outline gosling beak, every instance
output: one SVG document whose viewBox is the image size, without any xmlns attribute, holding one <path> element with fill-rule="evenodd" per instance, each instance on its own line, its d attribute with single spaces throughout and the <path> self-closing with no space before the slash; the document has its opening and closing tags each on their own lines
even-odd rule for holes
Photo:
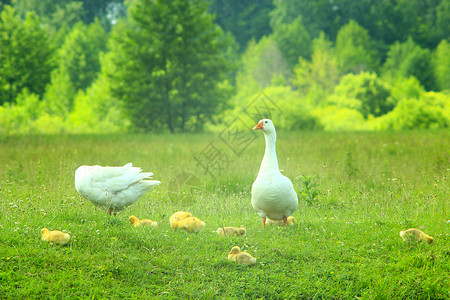
<svg viewBox="0 0 450 300">
<path fill-rule="evenodd" d="M 262 130 L 263 128 L 263 122 L 261 121 L 252 129 L 255 130 Z"/>
</svg>

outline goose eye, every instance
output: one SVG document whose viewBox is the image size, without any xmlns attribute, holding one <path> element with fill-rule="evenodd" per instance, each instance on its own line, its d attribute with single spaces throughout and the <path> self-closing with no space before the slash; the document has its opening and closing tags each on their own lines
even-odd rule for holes
<svg viewBox="0 0 450 300">
<path fill-rule="evenodd" d="M 269 122 L 265 121 L 266 124 Z"/>
</svg>

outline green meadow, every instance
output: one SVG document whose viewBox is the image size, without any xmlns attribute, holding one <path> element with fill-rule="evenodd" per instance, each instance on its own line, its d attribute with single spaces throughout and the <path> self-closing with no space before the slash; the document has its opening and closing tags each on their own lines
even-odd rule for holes
<svg viewBox="0 0 450 300">
<path fill-rule="evenodd" d="M 299 206 L 293 215 L 297 222 L 291 227 L 262 227 L 260 219 L 250 204 L 251 186 L 258 172 L 264 150 L 264 139 L 261 133 L 231 147 L 221 138 L 230 138 L 218 133 L 174 135 L 85 135 L 8 137 L 0 140 L 0 299 L 106 299 L 196 298 L 334 299 L 450 299 L 450 207 L 448 178 L 450 174 L 450 133 L 446 131 L 376 132 L 341 133 L 319 132 L 282 132 L 278 134 L 277 151 L 280 168 L 293 182 L 299 196 Z M 74 171 L 81 165 L 121 166 L 129 162 L 155 175 L 162 183 L 114 218 L 79 196 L 74 186 Z M 170 214 L 185 209 L 207 223 L 200 234 L 172 230 L 169 225 Z M 43 227 L 70 232 L 72 240 L 63 247 L 41 241 L 40 232 Z M 234 244 L 258 258 L 255 265 L 241 266 L 227 260 L 227 255 Z M 411 227 L 419 228 L 434 238 L 434 243 L 403 242 L 398 232 Z M 246 237 L 221 237 L 214 232 L 220 226 L 242 226 L 247 229 Z M 130 215 L 155 220 L 160 224 L 154 228 L 134 228 L 127 222 Z"/>
</svg>

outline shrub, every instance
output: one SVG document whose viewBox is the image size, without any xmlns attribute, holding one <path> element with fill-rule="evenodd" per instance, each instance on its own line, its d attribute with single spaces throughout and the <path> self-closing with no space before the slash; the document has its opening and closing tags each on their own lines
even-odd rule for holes
<svg viewBox="0 0 450 300">
<path fill-rule="evenodd" d="M 393 105 L 387 101 L 390 94 L 390 88 L 388 84 L 381 79 L 374 73 L 363 72 L 359 74 L 349 74 L 343 77 L 340 82 L 336 87 L 334 91 L 334 94 L 341 97 L 343 96 L 349 99 L 355 99 L 361 103 L 357 105 L 354 100 L 350 101 L 346 100 L 347 103 L 352 102 L 352 108 L 356 109 L 366 118 L 370 115 L 379 116 L 385 114 L 393 108 Z M 342 107 L 349 107 L 345 105 Z"/>
<path fill-rule="evenodd" d="M 298 129 L 308 129 L 306 130 L 321 128 L 315 117 L 311 115 L 311 107 L 305 101 L 305 99 L 301 98 L 298 92 L 293 90 L 288 86 L 272 86 L 265 88 L 262 92 L 255 94 L 250 97 L 241 100 L 237 106 L 232 110 L 224 113 L 222 120 L 229 123 L 238 117 L 242 119 L 249 120 L 249 125 L 264 118 L 269 118 L 273 120 L 277 129 L 283 129 L 287 130 Z"/>
<path fill-rule="evenodd" d="M 424 94 L 418 99 L 402 99 L 398 104 L 393 111 L 373 122 L 372 127 L 375 129 L 392 129 L 396 130 L 405 129 L 417 129 L 415 128 L 427 129 L 446 128 L 450 126 L 450 96 L 441 93 L 429 92 Z"/>
<path fill-rule="evenodd" d="M 35 94 L 31 93 L 25 88 L 18 96 L 15 104 L 7 103 L 0 107 L 0 135 L 27 134 L 33 132 L 33 122 L 37 119 L 40 112 L 40 106 L 39 97 Z"/>
<path fill-rule="evenodd" d="M 431 61 L 431 53 L 428 49 L 424 49 L 417 45 L 415 43 L 410 37 L 406 42 L 402 43 L 396 42 L 391 46 L 386 60 L 383 66 L 383 74 L 386 76 L 390 76 L 394 78 L 401 76 L 405 77 L 414 76 L 419 79 L 426 89 L 432 89 L 435 87 L 435 83 Z"/>
<path fill-rule="evenodd" d="M 74 108 L 69 117 L 70 132 L 79 133 L 105 133 L 126 132 L 130 127 L 130 123 L 129 119 L 125 117 L 118 105 L 118 101 L 111 95 L 108 83 L 104 75 L 96 80 L 92 86 L 88 88 L 86 92 L 79 92 L 75 99 Z"/>
<path fill-rule="evenodd" d="M 320 125 L 327 131 L 345 131 L 362 130 L 366 129 L 365 126 L 365 120 L 362 114 L 358 111 L 354 109 L 346 108 L 342 108 L 335 106 L 329 106 L 322 108 L 317 108 L 312 111 L 312 115 L 318 119 Z"/>
</svg>

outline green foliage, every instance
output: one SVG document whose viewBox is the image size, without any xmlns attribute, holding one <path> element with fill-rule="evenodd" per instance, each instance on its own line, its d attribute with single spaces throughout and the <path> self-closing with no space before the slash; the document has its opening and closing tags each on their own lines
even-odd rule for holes
<svg viewBox="0 0 450 300">
<path fill-rule="evenodd" d="M 31 94 L 27 89 L 23 89 L 21 93 L 18 96 L 15 103 L 6 103 L 2 106 L 0 106 L 0 135 L 5 135 L 26 134 L 33 133 L 33 123 L 38 117 L 40 113 L 39 97 L 35 94 Z"/>
<path fill-rule="evenodd" d="M 88 88 L 86 92 L 79 92 L 75 99 L 74 108 L 69 117 L 71 132 L 78 133 L 105 133 L 126 132 L 130 127 L 130 122 L 124 115 L 119 105 L 118 100 L 111 95 L 110 87 L 105 75 L 103 74 L 94 82 L 92 86 Z M 111 58 L 105 58 L 106 61 Z"/>
<path fill-rule="evenodd" d="M 311 38 L 309 34 L 303 25 L 301 16 L 289 23 L 276 23 L 273 28 L 273 36 L 282 54 L 284 59 L 288 62 L 289 66 L 294 66 L 298 61 L 300 57 L 308 59 L 311 53 Z"/>
<path fill-rule="evenodd" d="M 310 206 L 314 205 L 317 201 L 319 196 L 321 193 L 319 189 L 317 188 L 319 184 L 315 175 L 305 176 L 307 175 L 301 175 L 295 178 L 295 179 L 298 183 L 302 184 L 298 190 L 299 196 L 299 200 L 303 200 L 306 201 L 307 205 Z"/>
<path fill-rule="evenodd" d="M 336 58 L 332 44 L 325 36 L 322 32 L 319 37 L 313 40 L 312 44 L 313 52 L 310 61 L 300 56 L 299 63 L 294 67 L 295 76 L 293 82 L 302 92 L 306 94 L 313 88 L 317 86 L 324 91 L 329 92 L 333 90 L 339 79 L 339 72 Z"/>
<path fill-rule="evenodd" d="M 450 24 L 450 2 L 445 0 L 444 0 L 440 2 L 440 4 L 435 8 L 436 16 L 436 20 L 435 18 L 436 24 L 435 32 L 436 34 L 432 36 L 435 37 L 436 41 L 435 45 L 436 44 L 437 44 L 443 40 L 448 38 L 448 24 Z"/>
<path fill-rule="evenodd" d="M 300 16 L 311 37 L 317 37 L 322 31 L 334 41 L 341 27 L 353 20 L 365 28 L 375 41 L 374 46 L 377 50 L 386 51 L 385 47 L 396 41 L 404 41 L 406 37 L 411 36 L 423 47 L 430 48 L 435 48 L 442 39 L 448 38 L 448 27 L 450 15 L 450 5 L 447 0 L 431 1 L 416 0 L 406 1 L 368 1 L 328 0 L 321 0 L 311 1 L 307 0 L 287 1 L 274 1 L 275 8 L 271 13 L 271 24 L 278 23 L 290 23 L 296 18 Z"/>
<path fill-rule="evenodd" d="M 264 93 L 275 103 L 280 112 L 279 119 L 273 120 L 277 123 L 277 128 L 288 130 L 311 130 L 320 128 L 320 126 L 315 118 L 311 114 L 311 106 L 304 102 L 297 91 L 292 90 L 292 88 L 288 86 L 271 86 L 264 89 Z M 274 111 L 273 113 L 275 116 L 278 112 Z M 254 100 L 254 97 L 249 98 Z"/>
<path fill-rule="evenodd" d="M 413 76 L 417 78 L 427 90 L 433 89 L 435 85 L 432 66 L 431 63 L 431 54 L 428 49 L 424 49 L 417 45 L 415 43 L 410 37 L 406 42 L 402 43 L 397 41 L 390 47 L 387 58 L 383 66 L 383 74 L 386 76 L 390 76 L 394 78 L 401 76 L 408 78 L 409 76 Z"/>
<path fill-rule="evenodd" d="M 82 2 L 78 1 L 66 0 L 52 1 L 54 0 L 13 0 L 14 6 L 22 16 L 29 12 L 34 12 L 40 19 L 42 24 L 46 30 L 53 45 L 58 48 L 62 45 L 66 36 L 74 25 L 82 20 L 85 12 Z"/>
<path fill-rule="evenodd" d="M 46 85 L 50 79 L 50 73 L 53 67 L 52 56 L 52 50 L 48 42 L 45 30 L 41 28 L 39 18 L 33 13 L 27 13 L 23 22 L 14 8 L 8 6 L 1 12 L 0 29 L 0 106 L 4 103 L 13 103 L 24 87 L 32 93 L 42 97 Z"/>
<path fill-rule="evenodd" d="M 49 0 L 13 0 L 2 2 L 0 9 L 0 101 L 3 134 L 26 133 L 160 131 L 200 131 L 206 126 L 210 129 L 218 128 L 242 113 L 242 109 L 263 92 L 273 94 L 284 111 L 277 117 L 282 129 L 368 130 L 447 127 L 448 114 L 446 102 L 450 81 L 448 31 L 450 2 L 446 0 L 357 1 L 339 0 L 296 1 L 180 0 L 172 1 L 138 0 L 134 1 L 112 0 L 53 1 Z M 23 103 L 38 101 L 38 113 L 23 123 L 10 120 L 11 114 L 23 121 L 33 108 Z M 105 51 L 109 52 L 103 62 L 101 67 L 99 57 Z M 425 90 L 442 91 L 431 96 Z"/>
<path fill-rule="evenodd" d="M 345 160 L 345 171 L 348 178 L 354 178 L 359 175 L 360 172 L 357 166 L 356 167 L 356 162 L 351 151 L 349 151 L 346 153 Z"/>
<path fill-rule="evenodd" d="M 61 117 L 67 116 L 72 110 L 75 97 L 78 91 L 83 91 L 90 85 L 97 75 L 100 70 L 100 62 L 99 55 L 106 47 L 106 34 L 99 22 L 95 22 L 87 26 L 82 23 L 78 23 L 66 37 L 64 43 L 58 52 L 58 67 L 52 72 L 51 79 L 51 83 L 47 88 L 44 100 L 46 104 L 48 113 L 55 114 Z"/>
<path fill-rule="evenodd" d="M 339 70 L 343 73 L 359 73 L 363 71 L 375 71 L 378 67 L 378 60 L 376 51 L 374 49 L 373 44 L 366 29 L 362 27 L 355 21 L 351 20 L 347 25 L 341 27 L 337 35 L 336 42 L 336 53 Z"/>
<path fill-rule="evenodd" d="M 37 95 L 29 93 L 27 89 L 23 89 L 21 94 L 17 98 L 17 102 L 13 104 L 8 103 L 3 106 L 0 106 L 0 135 L 8 136 L 15 135 L 42 134 L 58 134 L 66 132 L 67 124 L 64 118 L 59 115 L 51 114 L 48 113 L 46 103 L 39 101 L 39 97 Z"/>
<path fill-rule="evenodd" d="M 109 72 L 112 94 L 125 104 L 126 110 L 135 127 L 147 130 L 166 128 L 173 132 L 177 130 L 200 130 L 206 121 L 210 119 L 221 110 L 229 94 L 230 89 L 224 77 L 229 68 L 222 52 L 228 44 L 221 38 L 223 33 L 219 27 L 213 24 L 213 19 L 211 15 L 206 14 L 206 4 L 202 2 L 179 0 L 170 2 L 144 0 L 130 3 L 128 23 L 121 27 L 115 28 L 112 41 L 113 61 L 116 67 L 114 72 Z"/>
<path fill-rule="evenodd" d="M 358 110 L 345 107 L 341 107 L 330 105 L 322 108 L 320 107 L 313 109 L 311 113 L 319 122 L 325 131 L 350 131 L 365 130 L 365 121 L 364 117 Z"/>
<path fill-rule="evenodd" d="M 292 24 L 296 19 L 301 18 L 303 24 L 309 35 L 313 38 L 317 37 L 322 30 L 328 35 L 330 35 L 330 29 L 333 29 L 334 25 L 334 21 L 332 15 L 334 13 L 332 9 L 333 8 L 327 0 L 311 1 L 302 0 L 298 1 L 279 1 L 274 1 L 275 7 L 271 14 L 271 25 L 273 29 L 283 24 Z M 335 33 L 330 36 L 335 38 Z"/>
<path fill-rule="evenodd" d="M 215 15 L 215 22 L 222 27 L 224 31 L 232 33 L 235 37 L 241 52 L 245 50 L 248 43 L 253 39 L 257 41 L 265 35 L 271 34 L 271 29 L 269 24 L 270 20 L 269 14 L 273 7 L 272 0 L 249 0 L 245 1 L 237 0 L 209 0 L 210 4 L 207 10 Z"/>
<path fill-rule="evenodd" d="M 390 96 L 388 98 L 387 102 L 393 104 L 395 107 L 399 101 L 403 99 L 418 99 L 422 96 L 425 91 L 423 87 L 420 83 L 418 79 L 413 76 L 408 77 L 410 78 L 398 77 L 394 80 L 390 80 L 389 83 L 391 86 Z"/>
<path fill-rule="evenodd" d="M 76 94 L 76 90 L 73 86 L 69 73 L 62 69 L 58 68 L 53 70 L 51 76 L 51 83 L 47 87 L 46 92 L 43 98 L 43 103 L 44 111 L 50 114 L 59 116 L 64 117 L 68 115 L 73 106 L 73 100 Z"/>
<path fill-rule="evenodd" d="M 434 74 L 439 90 L 450 90 L 450 44 L 447 40 L 442 40 L 441 42 L 435 50 L 433 54 L 432 61 L 433 68 L 434 70 Z"/>
<path fill-rule="evenodd" d="M 30 94 L 26 89 L 19 95 L 15 104 L 6 104 L 0 107 L 0 135 L 45 134 L 78 133 L 104 133 L 127 132 L 131 126 L 129 120 L 124 116 L 117 100 L 111 94 L 108 81 L 107 82 L 106 77 L 103 73 L 86 92 L 80 91 L 75 98 L 73 110 L 69 111 L 65 102 L 49 102 L 55 99 L 66 99 L 60 94 L 56 98 L 49 97 L 40 102 L 38 96 L 34 94 Z M 108 58 L 105 58 L 105 65 L 109 65 Z M 60 93 L 67 92 L 67 89 L 62 88 Z M 57 93 L 54 89 L 50 89 L 47 91 Z M 71 83 L 67 78 L 66 82 Z"/>
<path fill-rule="evenodd" d="M 277 128 L 285 130 L 297 130 L 295 129 L 310 130 L 318 129 L 321 127 L 318 123 L 315 117 L 311 115 L 311 106 L 303 101 L 298 92 L 294 90 L 289 86 L 269 86 L 262 91 L 238 100 L 236 106 L 232 109 L 224 112 L 221 119 L 228 124 L 237 118 L 247 120 L 247 115 L 244 111 L 246 108 L 250 114 L 254 111 L 254 115 L 249 116 L 252 123 L 263 118 L 272 118 L 276 124 Z M 239 124 L 233 124 L 234 127 Z"/>
<path fill-rule="evenodd" d="M 272 36 L 267 37 L 263 37 L 259 42 L 251 41 L 242 57 L 241 67 L 238 71 L 236 81 L 237 89 L 242 96 L 237 98 L 248 97 L 255 93 L 259 92 L 266 87 L 271 85 L 278 75 L 287 79 L 290 75 L 289 68 L 282 56 L 280 51 Z"/>
<path fill-rule="evenodd" d="M 378 129 L 391 129 L 395 130 L 421 128 L 426 129 L 448 128 L 450 125 L 450 96 L 442 93 L 429 92 L 424 94 L 418 99 L 402 99 L 392 111 L 384 116 L 380 117 L 374 126 Z"/>
<path fill-rule="evenodd" d="M 334 94 L 338 96 L 339 101 L 330 100 L 332 104 L 336 104 L 343 107 L 347 107 L 359 110 L 366 119 L 369 115 L 378 116 L 382 115 L 390 111 L 394 106 L 386 100 L 390 94 L 390 87 L 374 73 L 363 72 L 357 75 L 353 74 L 344 75 L 335 89 Z M 345 100 L 342 102 L 341 100 L 343 96 Z M 351 105 L 346 105 L 346 103 L 351 103 Z M 348 101 L 345 99 L 351 99 Z"/>
<path fill-rule="evenodd" d="M 59 50 L 58 55 L 58 67 L 62 72 L 66 72 L 69 74 L 70 80 L 75 90 L 85 90 L 92 83 L 100 69 L 100 63 L 99 54 L 106 50 L 107 35 L 98 20 L 86 26 L 82 23 L 77 23 L 66 37 L 63 44 Z"/>
</svg>

